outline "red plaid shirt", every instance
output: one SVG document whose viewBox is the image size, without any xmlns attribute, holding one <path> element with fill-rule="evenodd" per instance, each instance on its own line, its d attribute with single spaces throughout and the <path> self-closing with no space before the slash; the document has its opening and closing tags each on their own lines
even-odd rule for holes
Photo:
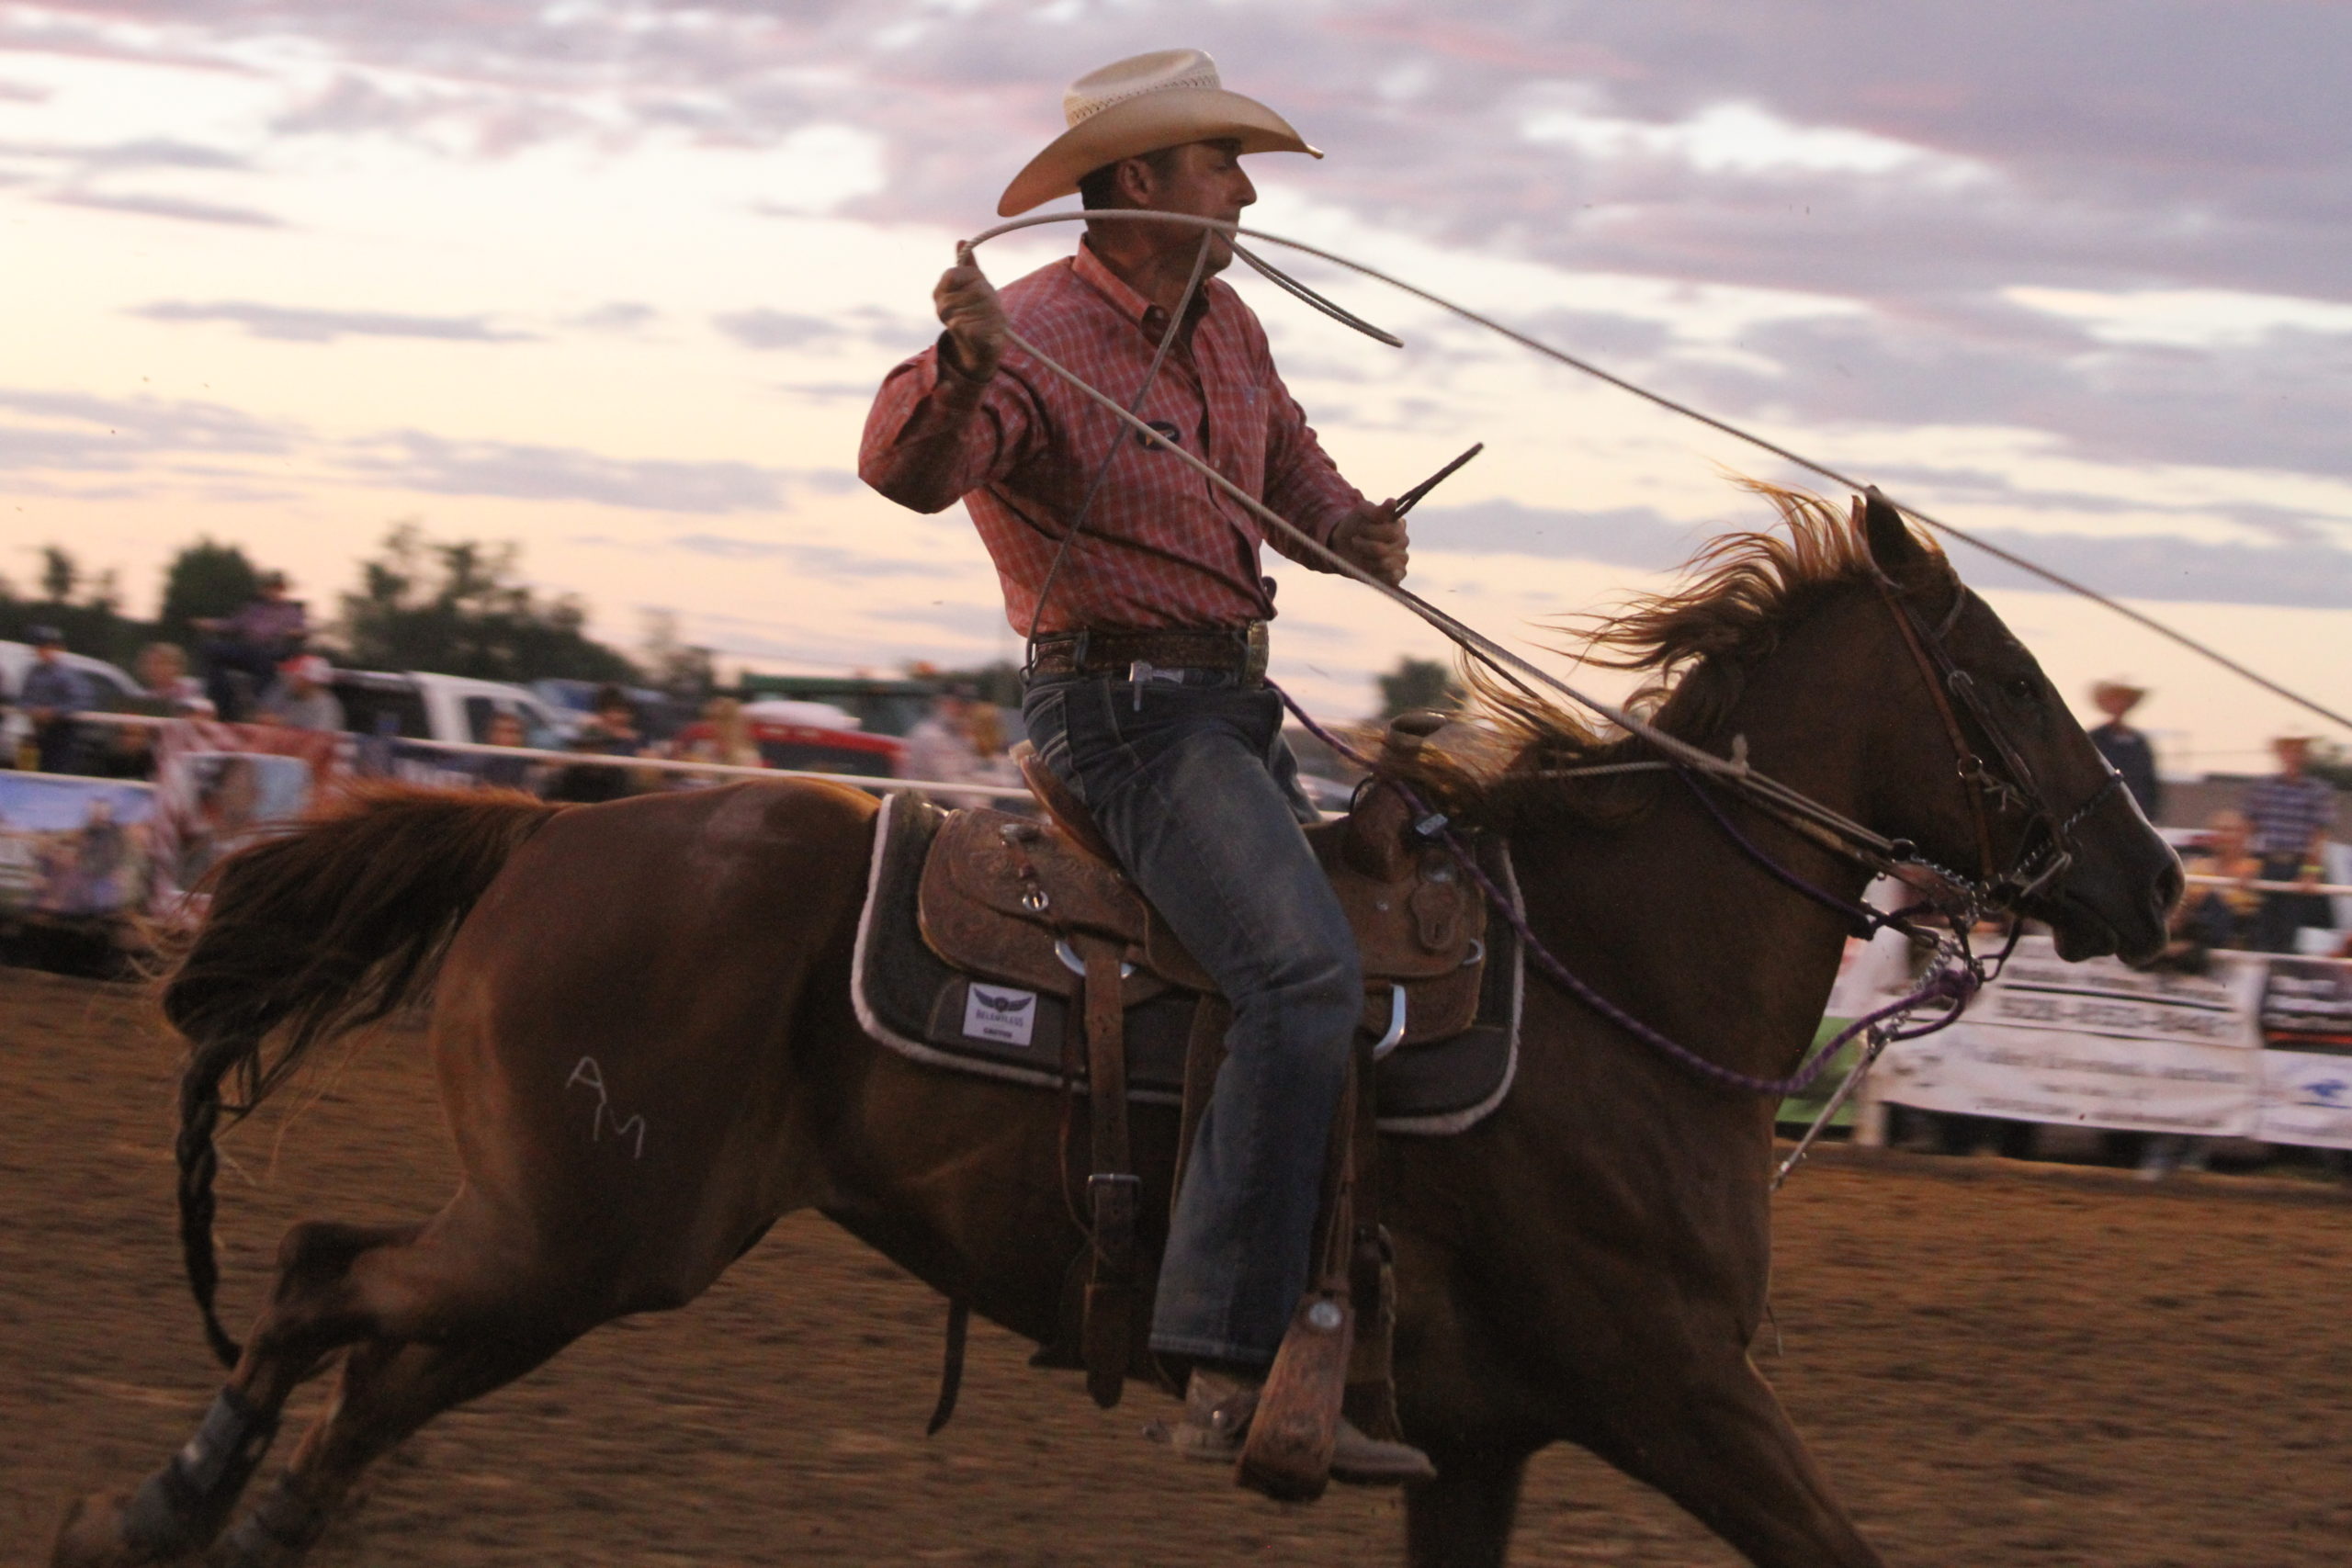
<svg viewBox="0 0 2352 1568">
<path fill-rule="evenodd" d="M 1116 451 L 1079 536 L 1064 559 L 1038 628 L 1041 634 L 1084 628 L 1226 627 L 1272 615 L 1272 582 L 1261 576 L 1259 520 L 1176 457 L 1146 447 L 1141 436 L 1041 365 L 1012 347 L 991 379 L 978 384 L 940 366 L 936 344 L 889 373 L 868 416 L 859 473 L 877 491 L 916 510 L 933 513 L 962 498 L 999 571 L 1010 621 L 1025 635 L 1055 554 L 1106 454 Z M 1274 368 L 1261 324 L 1231 287 L 1213 278 L 1202 287 L 1189 339 L 1180 337 L 1137 412 L 1272 509 L 1323 540 L 1364 498 L 1340 477 Z M 1125 403 L 1134 398 L 1167 325 L 1167 313 L 1122 282 L 1084 246 L 1006 287 L 1000 296 L 1016 331 L 1090 383 Z M 1291 542 L 1277 536 L 1274 547 L 1301 559 Z"/>
</svg>

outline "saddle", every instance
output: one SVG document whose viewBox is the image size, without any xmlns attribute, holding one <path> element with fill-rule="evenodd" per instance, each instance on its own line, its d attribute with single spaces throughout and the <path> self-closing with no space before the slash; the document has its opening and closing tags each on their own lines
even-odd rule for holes
<svg viewBox="0 0 2352 1568">
<path fill-rule="evenodd" d="M 1076 997 L 1085 987 L 1084 952 L 1107 949 L 1117 957 L 1122 1010 L 1174 989 L 1196 997 L 1215 993 L 1215 984 L 1102 849 L 1075 802 L 1040 790 L 1051 823 L 989 810 L 957 811 L 940 830 L 924 867 L 918 901 L 922 934 L 941 959 L 961 971 L 1039 992 Z M 1467 1030 L 1476 1014 L 1487 956 L 1485 901 L 1442 845 L 1408 845 L 1406 808 L 1393 790 L 1374 786 L 1363 809 L 1306 831 L 1355 932 L 1367 989 L 1364 1023 L 1383 1057 L 1398 1045 L 1447 1038 Z M 1028 758 L 1033 788 L 1052 776 Z"/>
<path fill-rule="evenodd" d="M 982 809 L 944 813 L 913 797 L 895 796 L 886 805 L 854 959 L 853 995 L 868 1033 L 917 1060 L 1061 1091 L 1067 1119 L 1086 1108 L 1085 1249 L 1074 1262 L 1071 1321 L 1040 1363 L 1084 1366 L 1097 1403 L 1115 1404 L 1126 1374 L 1153 1371 L 1142 1341 L 1151 1260 L 1138 1242 L 1141 1178 L 1130 1150 L 1128 1103 L 1181 1105 L 1170 1199 L 1222 1055 L 1228 1010 L 1208 976 L 1117 867 L 1082 806 L 1023 748 L 1018 755 L 1045 818 Z M 1396 1431 L 1388 1353 L 1394 1283 L 1366 1171 L 1379 1133 L 1446 1134 L 1475 1124 L 1502 1100 L 1514 1069 L 1521 978 L 1519 942 L 1447 849 L 1416 830 L 1411 807 L 1393 785 L 1368 784 L 1347 817 L 1306 830 L 1357 938 L 1366 988 L 1356 1067 L 1327 1181 L 1317 1283 L 1291 1337 L 1308 1341 L 1335 1427 L 1343 1386 L 1348 1416 L 1376 1435 Z M 1253 1483 L 1282 1496 L 1310 1496 L 1322 1486 L 1313 1458 L 1276 1455 Z M 1481 873 L 1513 897 L 1507 846 L 1491 841 L 1476 851 Z M 1423 731 L 1392 734 L 1391 747 L 1417 742 Z M 953 1408 L 952 1379 L 935 1421 Z M 1284 1382 L 1280 1359 L 1269 1398 Z"/>
</svg>

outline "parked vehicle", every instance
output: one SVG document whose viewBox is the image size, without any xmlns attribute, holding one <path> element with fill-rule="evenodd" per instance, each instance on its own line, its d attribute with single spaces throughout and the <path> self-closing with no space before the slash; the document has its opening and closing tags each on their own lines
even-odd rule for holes
<svg viewBox="0 0 2352 1568">
<path fill-rule="evenodd" d="M 30 720 L 14 705 L 26 676 L 36 661 L 33 647 L 24 642 L 0 640 L 0 700 L 9 705 L 5 716 L 0 716 L 0 757 L 12 758 L 31 731 Z M 126 709 L 137 705 L 142 694 L 137 682 L 119 667 L 97 658 L 64 651 L 60 658 L 69 667 L 81 673 L 90 690 L 90 706 L 95 710 Z"/>
<path fill-rule="evenodd" d="M 487 743 L 493 720 L 503 714 L 521 721 L 527 747 L 559 749 L 575 726 L 530 690 L 508 683 L 422 671 L 391 672 L 335 670 L 329 684 L 345 710 L 345 728 L 355 734 L 425 740 Z"/>
<path fill-rule="evenodd" d="M 654 688 L 623 687 L 635 711 L 640 731 L 650 741 L 663 742 L 671 739 L 697 716 L 688 705 L 671 694 Z M 603 688 L 596 682 L 567 678 L 548 678 L 531 682 L 528 690 L 575 728 L 594 709 L 595 694 Z"/>
<path fill-rule="evenodd" d="M 747 703 L 742 712 L 765 766 L 876 777 L 904 777 L 905 743 L 896 737 L 865 733 L 855 717 L 830 705 L 805 701 L 775 700 Z M 679 754 L 689 755 L 695 743 L 713 739 L 713 726 L 698 719 L 677 732 Z"/>
</svg>

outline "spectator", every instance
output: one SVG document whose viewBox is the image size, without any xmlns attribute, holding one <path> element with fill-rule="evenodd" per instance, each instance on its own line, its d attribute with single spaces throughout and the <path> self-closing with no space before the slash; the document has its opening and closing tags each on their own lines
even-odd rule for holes
<svg viewBox="0 0 2352 1568">
<path fill-rule="evenodd" d="M 202 647 L 208 671 L 208 693 L 220 718 L 233 722 L 244 718 L 255 694 L 267 689 L 280 665 L 303 652 L 309 633 L 305 605 L 288 597 L 288 581 L 283 573 L 268 572 L 259 580 L 257 595 L 229 617 L 198 619 L 194 625 L 213 636 Z"/>
<path fill-rule="evenodd" d="M 2253 942 L 2257 951 L 2290 953 L 2295 950 L 2297 931 L 2305 926 L 2329 927 L 2334 923 L 2326 898 L 2313 891 L 2321 883 L 2328 832 L 2334 819 L 2336 794 L 2326 783 L 2306 775 L 2311 737 L 2294 735 L 2278 737 L 2272 744 L 2279 763 L 2279 773 L 2249 784 L 2240 806 L 2252 829 L 2252 851 L 2262 859 L 2262 880 L 2298 884 L 2297 891 L 2264 895 Z"/>
<path fill-rule="evenodd" d="M 2263 861 L 2252 852 L 2252 827 L 2243 812 L 2224 808 L 2211 818 L 2202 852 L 2190 857 L 2186 869 L 2191 875 L 2227 878 L 2226 886 L 2192 883 L 2171 921 L 2173 935 L 2165 953 L 2168 966 L 2202 973 L 2204 953 L 2211 949 L 2246 949 L 2256 934 L 2263 897 L 2249 885 L 2262 876 Z"/>
<path fill-rule="evenodd" d="M 214 712 L 214 705 L 207 697 L 202 684 L 189 674 L 187 654 L 177 644 L 153 641 L 141 649 L 133 660 L 132 672 L 140 685 L 144 709 L 160 716 L 205 716 Z"/>
<path fill-rule="evenodd" d="M 527 790 L 533 763 L 526 756 L 478 756 L 476 777 L 484 786 Z M 485 744 L 504 748 L 524 748 L 527 739 L 523 721 L 512 712 L 499 711 L 491 719 L 485 738 Z"/>
<path fill-rule="evenodd" d="M 2106 680 L 2093 685 L 2091 695 L 2094 705 L 2107 716 L 2107 721 L 2088 732 L 2095 746 L 2123 780 L 2124 785 L 2151 822 L 2158 819 L 2162 793 L 2152 746 L 2145 735 L 2126 723 L 2127 716 L 2147 695 L 2146 690 L 2121 680 Z"/>
<path fill-rule="evenodd" d="M 705 704 L 701 716 L 710 733 L 689 741 L 684 749 L 687 760 L 746 767 L 760 767 L 765 763 L 740 700 L 719 695 Z"/>
<path fill-rule="evenodd" d="M 346 725 L 342 705 L 327 685 L 333 675 L 332 666 L 321 656 L 305 654 L 286 660 L 278 669 L 277 683 L 265 694 L 258 705 L 257 717 L 262 721 L 305 731 L 340 732 Z"/>
<path fill-rule="evenodd" d="M 599 688 L 591 715 L 571 740 L 569 749 L 578 752 L 621 757 L 636 757 L 643 753 L 644 740 L 635 708 L 624 689 L 613 683 Z M 550 799 L 574 803 L 595 803 L 622 797 L 636 791 L 630 770 L 610 765 L 574 765 L 563 769 L 548 793 Z"/>
<path fill-rule="evenodd" d="M 81 748 L 75 716 L 92 705 L 88 684 L 83 675 L 63 661 L 63 636 L 52 626 L 34 626 L 27 634 L 35 649 L 35 661 L 24 679 L 17 702 L 30 722 L 40 772 L 63 773 L 75 772 Z"/>
<path fill-rule="evenodd" d="M 909 778 L 950 784 L 972 781 L 979 771 L 980 759 L 972 742 L 965 697 L 959 693 L 948 690 L 935 696 L 930 712 L 909 729 L 906 738 L 905 765 Z M 941 805 L 955 808 L 980 804 L 978 798 L 940 791 L 936 797 Z"/>
</svg>

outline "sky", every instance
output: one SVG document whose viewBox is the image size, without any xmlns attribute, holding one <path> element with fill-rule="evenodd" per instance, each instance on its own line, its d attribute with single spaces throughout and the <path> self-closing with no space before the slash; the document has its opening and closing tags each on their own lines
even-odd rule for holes
<svg viewBox="0 0 2352 1568">
<path fill-rule="evenodd" d="M 0 4 L 0 574 L 28 585 L 49 542 L 119 576 L 133 611 L 151 609 L 163 562 L 198 535 L 242 545 L 328 611 L 390 525 L 519 545 L 534 583 L 583 598 L 602 636 L 627 644 L 662 610 L 732 667 L 874 671 L 1013 655 L 992 570 L 960 510 L 921 518 L 862 489 L 854 449 L 875 384 L 933 335 L 929 287 L 1018 168 L 1058 130 L 1065 83 L 1127 53 L 1195 45 L 1329 155 L 1254 157 L 1255 225 L 1359 257 L 1842 468 L 2174 624 L 2342 711 L 2352 698 L 2352 118 L 2342 107 L 2352 6 L 2316 0 L 1801 3 L 1797 0 L 1355 4 L 1306 0 L 718 0 L 685 6 L 574 0 L 196 0 Z M 1294 256 L 1283 263 L 1407 341 L 1396 351 L 1359 339 L 1243 276 L 1286 378 L 1345 473 L 1374 497 L 1401 492 L 1475 439 L 1488 449 L 1416 513 L 1412 586 L 1527 651 L 1574 647 L 1546 623 L 1652 588 L 1709 533 L 1764 521 L 1724 473 L 1797 479 L 1775 461 L 1394 294 Z M 2044 591 L 1958 545 L 1953 556 L 2072 696 L 2113 675 L 2154 688 L 2139 716 L 2179 772 L 2255 767 L 2267 736 L 2317 721 L 2096 607 Z M 1358 587 L 1284 566 L 1276 673 L 1329 715 L 1366 711 L 1374 671 L 1445 650 L 1436 635 Z M 981 264 L 1005 280 L 1069 251 L 1063 225 L 989 243 Z"/>
</svg>

